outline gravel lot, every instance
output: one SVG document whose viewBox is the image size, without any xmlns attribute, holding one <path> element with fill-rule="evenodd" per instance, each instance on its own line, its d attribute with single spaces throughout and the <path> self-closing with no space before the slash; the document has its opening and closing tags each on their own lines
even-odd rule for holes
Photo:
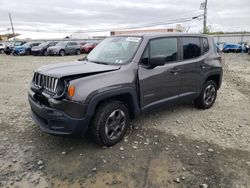
<svg viewBox="0 0 250 188">
<path fill-rule="evenodd" d="M 0 171 L 0 187 L 102 187 L 116 187 L 120 188 L 127 187 L 133 188 L 184 187 L 207 187 L 245 188 L 250 187 L 250 55 L 244 54 L 223 54 L 224 64 L 224 78 L 222 87 L 219 91 L 217 100 L 214 106 L 208 110 L 199 110 L 190 105 L 183 105 L 169 109 L 161 109 L 149 114 L 145 114 L 133 121 L 124 141 L 111 148 L 102 148 L 95 144 L 88 138 L 68 138 L 49 135 L 40 131 L 34 124 L 29 115 L 29 107 L 27 99 L 27 92 L 34 69 L 42 65 L 69 61 L 77 59 L 82 56 L 50 57 L 14 56 L 0 55 Z"/>
</svg>

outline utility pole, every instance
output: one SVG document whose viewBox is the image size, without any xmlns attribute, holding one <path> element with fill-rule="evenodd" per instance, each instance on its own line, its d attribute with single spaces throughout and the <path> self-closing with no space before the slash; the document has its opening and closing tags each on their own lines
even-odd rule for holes
<svg viewBox="0 0 250 188">
<path fill-rule="evenodd" d="M 9 11 L 9 17 L 12 29 L 13 37 L 15 36 L 14 27 L 12 21 L 11 15 Z"/>
<path fill-rule="evenodd" d="M 204 5 L 203 3 L 204 9 L 204 14 L 203 27 L 203 32 L 204 34 L 207 33 L 207 0 L 205 0 Z"/>
</svg>

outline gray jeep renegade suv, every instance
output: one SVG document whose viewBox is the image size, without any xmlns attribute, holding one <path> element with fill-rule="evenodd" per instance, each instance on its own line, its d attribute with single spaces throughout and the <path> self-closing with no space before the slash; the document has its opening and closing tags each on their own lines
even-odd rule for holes
<svg viewBox="0 0 250 188">
<path fill-rule="evenodd" d="M 47 133 L 54 134 L 67 135 L 77 133 L 83 135 L 89 129 L 96 141 L 102 145 L 110 146 L 115 144 L 121 140 L 128 128 L 129 120 L 134 118 L 141 113 L 157 107 L 169 106 L 185 102 L 194 102 L 198 108 L 207 109 L 211 107 L 215 101 L 217 94 L 217 90 L 221 87 L 222 73 L 221 59 L 218 53 L 213 38 L 203 35 L 177 34 L 151 34 L 127 36 L 118 36 L 106 38 L 87 56 L 80 60 L 73 62 L 44 66 L 35 71 L 29 92 L 29 101 L 31 108 L 32 118 L 41 129 Z"/>
</svg>

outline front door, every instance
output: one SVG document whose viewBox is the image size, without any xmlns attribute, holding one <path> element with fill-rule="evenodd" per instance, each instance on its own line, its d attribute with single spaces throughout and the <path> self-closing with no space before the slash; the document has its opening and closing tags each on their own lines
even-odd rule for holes
<svg viewBox="0 0 250 188">
<path fill-rule="evenodd" d="M 178 48 L 178 37 L 168 37 L 166 38 L 159 38 L 150 40 L 148 45 L 144 53 L 139 66 L 138 74 L 139 78 L 140 98 L 142 109 L 156 105 L 161 104 L 174 104 L 178 102 L 178 97 L 180 89 L 180 75 L 182 67 L 181 63 L 177 61 L 179 60 Z M 150 57 L 153 57 L 162 56 L 166 57 L 166 61 L 165 65 L 152 68 L 153 67 L 149 67 L 147 63 L 150 61 Z"/>
</svg>

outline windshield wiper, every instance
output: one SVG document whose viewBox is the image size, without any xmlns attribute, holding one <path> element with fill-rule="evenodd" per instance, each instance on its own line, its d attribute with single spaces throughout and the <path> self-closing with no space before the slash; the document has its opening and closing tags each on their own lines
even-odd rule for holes
<svg viewBox="0 0 250 188">
<path fill-rule="evenodd" d="M 88 61 L 87 57 L 85 55 L 85 57 L 78 59 L 78 61 Z"/>
<path fill-rule="evenodd" d="M 95 61 L 89 61 L 87 62 L 92 62 L 98 64 L 102 64 L 107 65 L 109 64 L 105 62 Z"/>
<path fill-rule="evenodd" d="M 87 56 L 84 57 L 77 60 L 80 61 L 86 61 L 98 64 L 101 64 L 108 65 L 108 63 L 99 61 L 96 61 L 88 60 Z"/>
</svg>

